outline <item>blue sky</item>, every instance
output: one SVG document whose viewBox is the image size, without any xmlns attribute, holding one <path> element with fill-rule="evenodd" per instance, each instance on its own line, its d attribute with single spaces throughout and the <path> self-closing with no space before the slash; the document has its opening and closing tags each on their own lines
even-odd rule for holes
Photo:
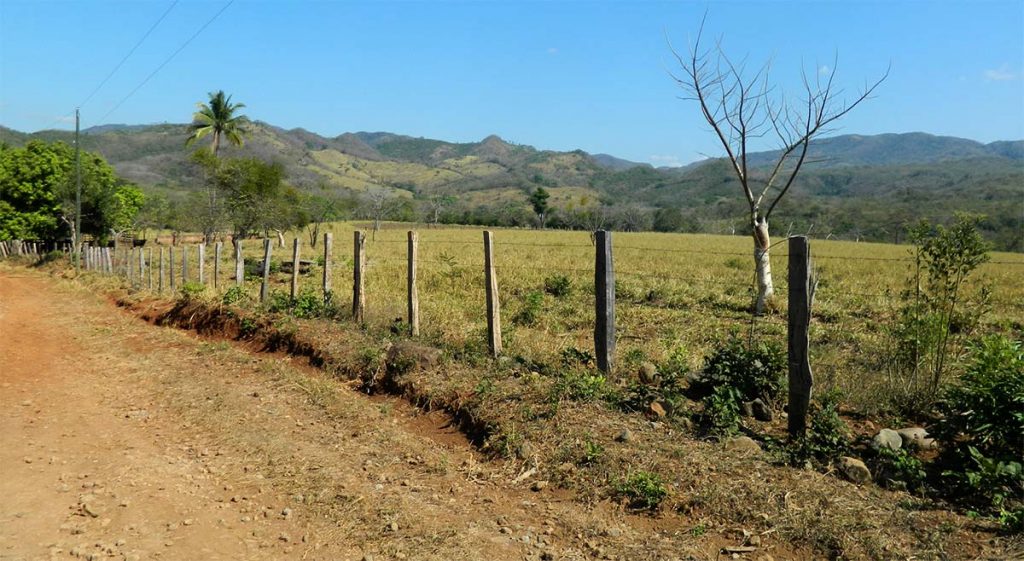
<svg viewBox="0 0 1024 561">
<path fill-rule="evenodd" d="M 796 92 L 802 64 L 812 73 L 839 55 L 839 81 L 851 93 L 892 64 L 891 74 L 874 98 L 841 121 L 838 133 L 926 132 L 988 141 L 1024 138 L 1024 0 L 995 2 L 290 2 L 237 0 L 141 88 L 110 112 L 228 1 L 181 1 L 82 110 L 83 126 L 112 123 L 186 122 L 207 92 L 222 88 L 247 106 L 246 115 L 287 128 L 301 127 L 330 137 L 347 131 L 382 130 L 455 141 L 476 141 L 494 132 L 509 140 L 555 150 L 583 149 L 666 166 L 722 154 L 692 102 L 683 101 L 668 73 L 674 66 L 665 37 L 684 50 L 708 10 L 707 33 L 720 38 L 727 54 L 756 63 L 772 58 L 774 78 L 783 89 Z M 73 127 L 65 116 L 84 100 L 168 8 L 173 0 L 121 2 L 67 2 L 4 0 L 0 3 L 0 124 L 24 131 Z"/>
</svg>

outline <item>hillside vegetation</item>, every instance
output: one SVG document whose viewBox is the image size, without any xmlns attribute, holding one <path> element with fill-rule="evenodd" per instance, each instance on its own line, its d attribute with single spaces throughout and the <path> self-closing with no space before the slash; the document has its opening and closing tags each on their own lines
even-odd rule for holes
<svg viewBox="0 0 1024 561">
<path fill-rule="evenodd" d="M 406 199 L 428 199 L 454 195 L 456 203 L 446 208 L 440 221 L 498 225 L 526 225 L 532 214 L 526 199 L 539 186 L 551 191 L 555 214 L 548 219 L 549 226 L 587 229 L 614 224 L 618 229 L 724 233 L 743 232 L 744 212 L 736 182 L 723 160 L 710 160 L 682 168 L 656 168 L 601 154 L 547 151 L 508 142 L 494 135 L 473 143 L 455 143 L 382 132 L 345 133 L 331 139 L 302 129 L 286 130 L 256 121 L 243 148 L 224 147 L 225 156 L 254 156 L 284 164 L 289 182 L 303 190 L 335 190 L 341 195 L 356 196 L 379 188 Z M 806 232 L 843 239 L 899 242 L 906 226 L 922 218 L 947 223 L 954 210 L 986 214 L 981 230 L 1001 250 L 1024 251 L 1021 197 L 1024 180 L 1024 140 L 983 144 L 965 139 L 912 133 L 869 136 L 848 135 L 824 139 L 813 146 L 811 157 L 817 162 L 800 175 L 790 196 L 783 202 L 775 230 Z M 101 153 L 123 177 L 176 200 L 201 185 L 200 175 L 184 146 L 186 125 L 163 124 L 140 126 L 102 126 L 85 130 L 83 148 Z M 49 131 L 27 134 L 0 127 L 0 142 L 17 146 L 34 139 L 71 141 L 71 132 Z M 767 165 L 773 152 L 752 154 L 753 165 Z"/>
</svg>

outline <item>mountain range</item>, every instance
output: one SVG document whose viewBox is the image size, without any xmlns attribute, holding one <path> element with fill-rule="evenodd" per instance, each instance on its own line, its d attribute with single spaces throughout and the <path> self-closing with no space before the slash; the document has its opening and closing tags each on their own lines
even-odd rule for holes
<svg viewBox="0 0 1024 561">
<path fill-rule="evenodd" d="M 283 163 L 291 183 L 304 190 L 324 189 L 353 195 L 381 189 L 410 200 L 450 194 L 464 210 L 524 204 L 531 191 L 541 186 L 550 192 L 552 205 L 565 211 L 591 207 L 636 208 L 653 214 L 670 210 L 679 217 L 677 229 L 722 232 L 742 226 L 745 208 L 738 184 L 725 159 L 710 159 L 679 168 L 658 168 L 604 154 L 542 150 L 490 136 L 478 142 L 457 143 L 384 132 L 356 132 L 327 137 L 302 129 L 286 130 L 264 122 L 252 122 L 244 146 L 222 148 L 223 156 L 252 156 Z M 1002 249 L 1022 250 L 1022 211 L 1024 207 L 1024 140 L 982 143 L 967 139 L 921 133 L 869 135 L 843 135 L 818 140 L 811 147 L 809 163 L 775 215 L 795 229 L 814 227 L 841 238 L 898 240 L 904 225 L 921 217 L 946 222 L 955 210 L 985 213 L 984 232 Z M 198 187 L 201 181 L 184 145 L 188 126 L 181 124 L 103 125 L 82 131 L 82 148 L 101 153 L 123 177 L 172 199 Z M 72 141 L 72 133 L 62 131 L 20 132 L 0 126 L 0 142 L 16 146 L 33 139 Z M 748 161 L 752 169 L 772 165 L 777 152 L 750 153 Z"/>
</svg>

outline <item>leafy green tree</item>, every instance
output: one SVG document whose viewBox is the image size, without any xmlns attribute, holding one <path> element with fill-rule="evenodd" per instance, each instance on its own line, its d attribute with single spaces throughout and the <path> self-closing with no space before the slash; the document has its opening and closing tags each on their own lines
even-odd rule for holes
<svg viewBox="0 0 1024 561">
<path fill-rule="evenodd" d="M 62 142 L 31 141 L 22 148 L 0 148 L 0 238 L 44 238 L 62 235 L 72 235 L 74 219 L 74 151 Z M 82 180 L 82 232 L 102 240 L 130 229 L 145 199 L 138 187 L 117 178 L 113 168 L 97 153 L 81 152 Z"/>
<path fill-rule="evenodd" d="M 300 205 L 300 195 L 295 189 L 285 184 L 285 171 L 283 165 L 276 163 L 268 163 L 256 158 L 231 159 L 220 164 L 216 172 L 216 186 L 224 197 L 228 219 L 232 225 L 234 238 L 239 239 L 249 237 L 258 232 L 268 235 L 271 230 L 283 230 L 295 226 L 303 226 L 309 221 Z"/>
<path fill-rule="evenodd" d="M 538 187 L 530 194 L 529 201 L 537 217 L 541 229 L 544 229 L 550 209 L 548 201 L 550 197 L 550 193 L 542 187 Z"/>
</svg>

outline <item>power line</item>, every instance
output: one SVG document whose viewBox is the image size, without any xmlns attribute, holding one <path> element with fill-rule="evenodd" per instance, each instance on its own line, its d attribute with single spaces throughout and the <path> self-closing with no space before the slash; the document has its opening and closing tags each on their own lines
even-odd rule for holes
<svg viewBox="0 0 1024 561">
<path fill-rule="evenodd" d="M 207 28 L 225 11 L 233 4 L 235 0 L 231 0 L 201 26 L 197 31 L 166 59 L 137 86 L 123 98 L 110 110 L 97 121 L 98 124 L 103 121 L 113 113 L 126 101 L 130 98 L 146 84 Z"/>
<path fill-rule="evenodd" d="M 112 70 L 86 98 L 86 99 L 77 106 L 80 108 L 85 106 L 93 97 L 110 79 L 113 76 L 159 25 L 177 4 L 179 0 L 174 0 L 171 4 L 148 30 Z"/>
</svg>

